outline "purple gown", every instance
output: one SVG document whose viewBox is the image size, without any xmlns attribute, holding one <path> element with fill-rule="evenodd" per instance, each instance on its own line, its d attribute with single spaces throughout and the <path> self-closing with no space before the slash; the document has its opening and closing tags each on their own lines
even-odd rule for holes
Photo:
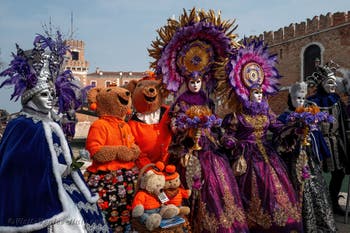
<svg viewBox="0 0 350 233">
<path fill-rule="evenodd" d="M 247 171 L 242 175 L 236 177 L 241 194 L 242 200 L 246 213 L 248 225 L 250 232 L 262 233 L 273 232 L 279 233 L 302 232 L 301 213 L 300 203 L 298 204 L 297 196 L 290 180 L 284 164 L 278 156 L 275 151 L 267 140 L 267 130 L 278 131 L 283 124 L 276 121 L 275 115 L 270 111 L 267 102 L 258 103 L 254 103 L 247 101 L 243 106 L 241 113 L 234 114 L 230 114 L 225 117 L 223 125 L 226 130 L 222 140 L 226 148 L 230 149 L 232 161 L 236 159 L 243 154 L 247 164 Z"/>
<path fill-rule="evenodd" d="M 189 205 L 191 209 L 190 219 L 192 232 L 232 233 L 249 233 L 236 179 L 233 174 L 228 161 L 224 154 L 218 152 L 218 147 L 215 141 L 216 136 L 211 130 L 206 130 L 202 132 L 199 143 L 203 148 L 198 151 L 194 151 L 192 156 L 199 159 L 197 164 L 196 161 L 190 161 L 186 167 L 182 166 L 180 160 L 189 150 L 193 146 L 193 142 L 192 138 L 187 137 L 185 131 L 177 133 L 174 137 L 170 147 L 173 151 L 170 150 L 170 162 L 176 165 L 179 172 L 181 174 L 182 182 L 186 188 L 192 188 L 192 193 Z M 184 113 L 191 105 L 206 105 L 212 108 L 213 104 L 202 92 L 195 94 L 188 91 L 181 95 L 172 107 L 171 115 L 173 119 L 181 113 Z M 187 183 L 193 179 L 199 179 L 192 184 Z"/>
</svg>

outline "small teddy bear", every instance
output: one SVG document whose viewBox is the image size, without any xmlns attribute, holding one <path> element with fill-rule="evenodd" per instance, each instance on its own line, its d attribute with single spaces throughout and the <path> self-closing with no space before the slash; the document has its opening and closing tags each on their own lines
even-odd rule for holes
<svg viewBox="0 0 350 233">
<path fill-rule="evenodd" d="M 165 184 L 165 178 L 163 173 L 164 167 L 164 163 L 159 161 L 155 164 L 149 164 L 141 170 L 145 170 L 151 166 L 154 167 L 145 173 L 140 172 L 139 184 L 140 188 L 137 192 L 134 198 L 132 205 L 132 217 L 139 218 L 139 221 L 150 231 L 151 231 L 159 227 L 163 218 L 166 219 L 174 217 L 179 214 L 179 208 L 172 204 L 167 205 L 163 205 L 167 200 L 162 190 Z"/>
<path fill-rule="evenodd" d="M 179 215 L 186 215 L 190 213 L 190 208 L 187 206 L 182 206 L 183 204 L 183 199 L 187 199 L 189 198 L 191 194 L 191 190 L 189 189 L 185 189 L 181 187 L 181 183 L 180 176 L 178 172 L 176 172 L 176 167 L 170 164 L 165 167 L 164 175 L 165 173 L 165 180 L 164 191 L 169 200 L 165 203 L 168 204 L 173 204 L 178 207 L 180 211 Z"/>
<path fill-rule="evenodd" d="M 136 144 L 140 147 L 141 152 L 139 157 L 136 161 L 137 166 L 141 169 L 141 168 L 150 163 L 154 163 L 160 160 L 167 164 L 168 156 L 168 147 L 171 141 L 171 132 L 169 126 L 170 121 L 168 116 L 169 106 L 163 104 L 168 92 L 163 88 L 161 81 L 156 79 L 155 75 L 151 71 L 144 77 L 138 81 L 133 80 L 128 83 L 126 87 L 131 93 L 134 111 L 135 111 L 128 123 L 131 128 L 133 135 L 134 135 Z"/>
<path fill-rule="evenodd" d="M 86 141 L 86 148 L 89 152 L 91 157 L 92 163 L 87 169 L 87 178 L 89 186 L 92 191 L 100 193 L 100 207 L 113 231 L 117 231 L 117 229 L 127 229 L 131 213 L 130 208 L 135 189 L 134 184 L 136 183 L 139 171 L 135 164 L 135 162 L 140 152 L 139 147 L 135 144 L 134 139 L 129 126 L 124 120 L 131 107 L 131 93 L 126 89 L 115 86 L 110 86 L 105 88 L 92 88 L 88 93 L 88 99 L 91 109 L 96 111 L 99 118 L 91 126 Z"/>
</svg>

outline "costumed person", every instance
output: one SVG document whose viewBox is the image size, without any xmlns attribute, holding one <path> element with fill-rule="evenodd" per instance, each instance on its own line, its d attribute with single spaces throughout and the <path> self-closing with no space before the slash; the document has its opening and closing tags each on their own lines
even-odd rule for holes
<svg viewBox="0 0 350 233">
<path fill-rule="evenodd" d="M 266 97 L 278 91 L 278 80 L 280 76 L 276 68 L 277 56 L 269 54 L 262 41 L 253 41 L 249 43 L 244 40 L 244 47 L 240 48 L 227 62 L 226 66 L 217 72 L 219 97 L 223 104 L 227 104 L 232 113 L 225 116 L 222 125 L 225 131 L 221 141 L 227 149 L 227 154 L 233 163 L 233 171 L 236 176 L 247 218 L 249 231 L 258 233 L 271 232 L 302 232 L 301 212 L 295 191 L 289 178 L 283 162 L 267 138 L 268 129 L 275 132 L 282 128 L 283 124 L 276 120 L 276 116 L 269 107 Z"/>
<path fill-rule="evenodd" d="M 191 211 L 189 218 L 192 232 L 241 232 L 248 232 L 246 221 L 236 181 L 232 173 L 227 159 L 224 154 L 219 153 L 219 146 L 216 139 L 221 121 L 215 114 L 215 105 L 208 95 L 214 90 L 212 85 L 214 70 L 219 62 L 229 55 L 232 47 L 238 44 L 234 42 L 235 36 L 230 29 L 233 23 L 228 21 L 221 21 L 220 16 L 215 14 L 212 10 L 208 12 L 202 11 L 198 12 L 193 8 L 188 15 L 185 10 L 178 20 L 168 19 L 168 25 L 159 30 L 161 37 L 164 41 L 156 40 L 153 44 L 153 49 L 149 50 L 151 56 L 157 60 L 151 65 L 158 71 L 163 82 L 168 90 L 173 92 L 176 97 L 169 113 L 171 118 L 171 128 L 174 134 L 169 149 L 169 162 L 177 167 L 184 188 L 192 190 L 189 207 Z"/>
<path fill-rule="evenodd" d="M 88 91 L 88 102 L 91 109 L 96 111 L 99 117 L 90 127 L 86 142 L 86 150 L 89 151 L 92 163 L 87 169 L 85 176 L 87 179 L 87 183 L 91 190 L 98 192 L 100 197 L 98 203 L 103 213 L 113 232 L 131 232 L 131 206 L 135 191 L 136 184 L 139 171 L 135 163 L 140 153 L 140 149 L 135 143 L 130 127 L 125 121 L 125 117 L 130 110 L 131 104 L 131 94 L 127 89 L 115 86 L 103 87 L 105 88 L 95 87 Z"/>
<path fill-rule="evenodd" d="M 98 195 L 93 195 L 86 185 L 81 173 L 74 160 L 71 150 L 60 125 L 53 121 L 51 115 L 54 107 L 58 107 L 58 113 L 64 113 L 71 104 L 78 104 L 75 94 L 78 87 L 71 82 L 74 78 L 70 70 L 61 71 L 64 58 L 68 49 L 65 45 L 59 32 L 57 32 L 56 38 L 52 38 L 47 31 L 47 37 L 39 34 L 35 37 L 33 50 L 24 51 L 17 45 L 17 54 L 13 54 L 14 58 L 11 62 L 10 67 L 1 73 L 0 76 L 10 76 L 0 86 L 9 85 L 14 85 L 14 91 L 11 98 L 17 100 L 21 98 L 22 109 L 19 115 L 8 123 L 0 145 L 0 207 L 0 232 L 109 232 L 109 229 L 97 205 Z"/>
<path fill-rule="evenodd" d="M 349 174 L 350 170 L 350 162 L 349 157 L 350 145 L 347 138 L 346 131 L 347 126 L 346 121 L 348 117 L 345 106 L 340 97 L 336 92 L 336 85 L 337 87 L 336 78 L 332 66 L 335 67 L 334 63 L 329 63 L 323 66 L 319 65 L 316 66 L 316 70 L 311 77 L 308 77 L 308 81 L 317 85 L 316 93 L 308 98 L 309 101 L 313 102 L 319 106 L 321 111 L 322 111 L 334 116 L 334 122 L 322 122 L 321 127 L 321 131 L 327 144 L 331 154 L 330 158 L 324 158 L 323 163 L 323 172 L 331 172 L 331 179 L 329 185 L 329 190 L 334 214 L 345 215 L 345 212 L 338 202 L 339 194 L 345 174 Z"/>
<path fill-rule="evenodd" d="M 337 232 L 326 181 L 325 180 L 322 173 L 322 161 L 330 156 L 330 152 L 319 128 L 319 124 L 324 121 L 329 121 L 333 119 L 322 112 L 321 113 L 315 104 L 306 101 L 307 89 L 307 84 L 304 82 L 299 82 L 291 86 L 288 98 L 288 109 L 277 118 L 287 126 L 279 133 L 275 142 L 278 146 L 278 150 L 285 162 L 289 171 L 290 176 L 296 190 L 299 194 L 299 198 L 302 208 L 302 214 L 304 233 L 319 232 Z"/>
<path fill-rule="evenodd" d="M 130 81 L 125 87 L 130 90 L 132 98 L 132 104 L 135 111 L 128 123 L 135 138 L 135 143 L 139 146 L 141 151 L 140 155 L 136 161 L 136 163 L 139 169 L 150 163 L 156 163 L 157 161 L 161 161 L 167 164 L 168 158 L 168 149 L 171 139 L 171 131 L 170 131 L 168 114 L 169 106 L 163 104 L 164 100 L 167 96 L 167 92 L 160 80 L 157 80 L 153 72 L 148 72 L 148 74 L 138 81 L 134 80 Z"/>
</svg>

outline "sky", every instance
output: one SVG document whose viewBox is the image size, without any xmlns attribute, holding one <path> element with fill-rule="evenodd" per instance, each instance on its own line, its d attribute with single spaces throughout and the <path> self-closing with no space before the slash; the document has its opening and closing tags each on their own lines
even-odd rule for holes
<svg viewBox="0 0 350 233">
<path fill-rule="evenodd" d="M 0 61 L 3 65 L 0 70 L 6 69 L 11 59 L 11 52 L 15 52 L 15 43 L 19 44 L 22 49 L 32 49 L 32 43 L 36 33 L 44 33 L 43 25 L 52 25 L 52 29 L 59 29 L 67 39 L 73 31 L 73 39 L 82 40 L 85 44 L 85 58 L 90 64 L 89 72 L 94 72 L 97 66 L 104 71 L 133 71 L 141 72 L 149 69 L 149 65 L 152 60 L 149 56 L 147 49 L 151 48 L 151 43 L 158 35 L 156 30 L 165 25 L 168 18 L 177 18 L 182 14 L 184 9 L 188 12 L 191 8 L 220 11 L 222 20 L 234 20 L 238 26 L 236 32 L 239 40 L 247 36 L 261 34 L 265 31 L 275 31 L 282 27 L 288 26 L 292 23 L 299 23 L 323 14 L 350 11 L 350 0 L 344 0 L 211 0 L 79 0 L 0 0 Z M 10 114 L 19 111 L 21 107 L 19 102 L 9 101 L 13 88 L 5 87 L 0 90 L 0 109 L 6 109 Z M 0 83 L 5 78 L 0 77 Z"/>
</svg>

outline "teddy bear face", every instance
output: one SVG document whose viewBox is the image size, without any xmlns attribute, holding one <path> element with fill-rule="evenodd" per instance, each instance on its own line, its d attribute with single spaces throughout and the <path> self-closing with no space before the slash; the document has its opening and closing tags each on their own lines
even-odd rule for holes
<svg viewBox="0 0 350 233">
<path fill-rule="evenodd" d="M 137 112 L 144 113 L 150 113 L 154 112 L 160 108 L 163 102 L 162 86 L 160 81 L 158 80 L 141 80 L 136 83 L 136 85 L 132 91 L 132 97 L 133 105 Z"/>
<path fill-rule="evenodd" d="M 165 178 L 163 175 L 159 175 L 152 172 L 153 171 L 148 171 L 145 175 L 141 181 L 141 183 L 140 187 L 144 189 L 150 193 L 158 195 L 163 190 L 165 183 Z"/>
<path fill-rule="evenodd" d="M 168 179 L 165 183 L 164 189 L 169 189 L 176 188 L 180 187 L 181 184 L 180 177 L 176 177 L 176 178 L 169 180 Z"/>
<path fill-rule="evenodd" d="M 127 89 L 115 86 L 110 87 L 102 88 L 95 88 L 91 89 L 88 93 L 88 98 L 89 104 L 94 103 L 98 104 L 96 110 L 98 115 L 101 116 L 105 115 L 114 116 L 119 118 L 123 120 L 131 107 L 131 97 L 130 93 Z"/>
</svg>

